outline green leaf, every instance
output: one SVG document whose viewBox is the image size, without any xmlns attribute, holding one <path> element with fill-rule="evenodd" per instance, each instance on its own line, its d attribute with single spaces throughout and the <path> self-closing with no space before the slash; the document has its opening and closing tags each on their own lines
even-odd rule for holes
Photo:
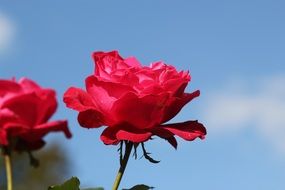
<svg viewBox="0 0 285 190">
<path fill-rule="evenodd" d="M 72 178 L 65 182 L 61 185 L 51 186 L 47 189 L 49 190 L 80 190 L 79 188 L 80 182 L 78 178 L 74 177 L 72 177 Z"/>
<path fill-rule="evenodd" d="M 154 189 L 154 187 L 152 187 L 142 184 L 138 184 L 140 185 L 137 185 L 129 189 L 121 189 L 124 190 L 147 190 Z"/>
<path fill-rule="evenodd" d="M 68 180 L 61 185 L 50 186 L 48 189 L 49 190 L 80 190 L 79 186 L 80 184 L 80 182 L 78 178 L 76 177 L 72 177 L 72 178 Z M 81 189 L 84 190 L 104 190 L 104 188 L 100 187 L 96 187 L 98 188 L 93 188 Z"/>
</svg>

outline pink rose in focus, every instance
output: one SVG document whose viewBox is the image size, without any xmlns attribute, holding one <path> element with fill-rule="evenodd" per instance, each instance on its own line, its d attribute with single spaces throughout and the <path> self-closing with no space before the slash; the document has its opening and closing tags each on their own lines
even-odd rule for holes
<svg viewBox="0 0 285 190">
<path fill-rule="evenodd" d="M 97 128 L 103 126 L 107 126 L 101 135 L 101 140 L 106 144 L 117 144 L 121 141 L 125 140 L 137 143 L 145 142 L 155 135 L 165 139 L 176 148 L 177 144 L 176 140 L 174 136 L 176 135 L 188 141 L 192 141 L 198 137 L 202 139 L 206 136 L 206 129 L 202 124 L 196 121 L 187 121 L 180 123 L 164 124 L 178 114 L 182 107 L 200 94 L 198 90 L 192 93 L 185 93 L 184 91 L 190 79 L 189 71 L 182 71 L 178 72 L 174 67 L 161 62 L 152 63 L 149 67 L 143 66 L 133 56 L 125 59 L 120 56 L 117 51 L 107 52 L 94 52 L 93 57 L 96 65 L 94 74 L 86 78 L 85 82 L 86 86 L 86 91 L 75 87 L 69 88 L 64 95 L 64 101 L 68 107 L 78 111 L 78 122 L 82 127 L 91 128 Z"/>
</svg>

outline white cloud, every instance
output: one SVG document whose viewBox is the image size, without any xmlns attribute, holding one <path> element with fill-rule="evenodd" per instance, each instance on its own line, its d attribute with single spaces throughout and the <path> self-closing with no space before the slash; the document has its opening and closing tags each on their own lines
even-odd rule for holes
<svg viewBox="0 0 285 190">
<path fill-rule="evenodd" d="M 249 81 L 229 82 L 225 88 L 220 89 L 211 96 L 210 95 L 204 110 L 203 111 L 206 123 L 212 132 L 221 133 L 236 132 L 242 128 L 249 127 L 254 127 L 260 135 L 270 142 L 276 148 L 284 153 L 285 153 L 285 75 L 281 76 L 276 76 L 269 78 L 265 78 L 256 83 L 252 83 Z"/>
<path fill-rule="evenodd" d="M 0 54 L 1 54 L 7 50 L 10 46 L 14 37 L 15 32 L 15 28 L 13 22 L 6 16 L 2 13 L 0 11 Z"/>
</svg>

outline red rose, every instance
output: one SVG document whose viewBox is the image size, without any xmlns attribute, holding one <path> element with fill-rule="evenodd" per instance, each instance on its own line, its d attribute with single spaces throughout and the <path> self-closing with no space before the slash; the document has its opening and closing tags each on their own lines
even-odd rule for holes
<svg viewBox="0 0 285 190">
<path fill-rule="evenodd" d="M 67 126 L 67 120 L 54 121 L 48 122 L 49 118 L 53 115 L 57 108 L 57 104 L 54 90 L 42 88 L 32 81 L 26 78 L 21 78 L 18 83 L 14 80 L 0 80 L 0 145 L 5 146 L 11 146 L 11 144 L 16 143 L 14 148 L 32 150 L 40 148 L 44 145 L 43 137 L 49 132 L 62 131 L 65 133 L 66 137 L 70 138 L 71 134 Z"/>
<path fill-rule="evenodd" d="M 64 101 L 69 108 L 79 111 L 78 120 L 82 127 L 91 128 L 97 128 L 103 126 L 107 126 L 101 136 L 101 140 L 106 144 L 118 144 L 121 140 L 126 140 L 138 143 L 146 141 L 155 135 L 168 140 L 172 145 L 176 147 L 177 143 L 174 135 L 190 141 L 198 137 L 203 138 L 206 134 L 206 130 L 203 125 L 195 121 L 187 121 L 182 123 L 166 124 L 162 124 L 173 118 L 182 108 L 186 104 L 199 95 L 199 90 L 192 93 L 183 93 L 190 79 L 189 71 L 183 71 L 179 72 L 172 66 L 159 62 L 152 63 L 149 67 L 142 66 L 134 57 L 124 59 L 119 55 L 117 51 L 107 52 L 95 52 L 93 56 L 96 66 L 94 74 L 86 78 L 86 91 L 78 88 L 72 87 L 67 90 L 64 95 Z"/>
</svg>

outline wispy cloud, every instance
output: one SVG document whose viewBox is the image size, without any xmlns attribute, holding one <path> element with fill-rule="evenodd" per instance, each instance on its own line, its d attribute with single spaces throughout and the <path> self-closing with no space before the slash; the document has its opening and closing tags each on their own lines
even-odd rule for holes
<svg viewBox="0 0 285 190">
<path fill-rule="evenodd" d="M 254 128 L 261 135 L 276 148 L 285 154 L 285 75 L 275 76 L 262 79 L 257 83 L 242 80 L 228 83 L 225 87 L 212 94 L 209 98 L 204 111 L 205 115 L 204 116 L 208 126 L 211 128 L 212 132 L 221 133 L 235 132 L 249 126 Z"/>
<path fill-rule="evenodd" d="M 11 45 L 12 42 L 14 37 L 15 31 L 15 27 L 12 21 L 7 16 L 0 12 L 0 55 L 7 51 Z"/>
</svg>

